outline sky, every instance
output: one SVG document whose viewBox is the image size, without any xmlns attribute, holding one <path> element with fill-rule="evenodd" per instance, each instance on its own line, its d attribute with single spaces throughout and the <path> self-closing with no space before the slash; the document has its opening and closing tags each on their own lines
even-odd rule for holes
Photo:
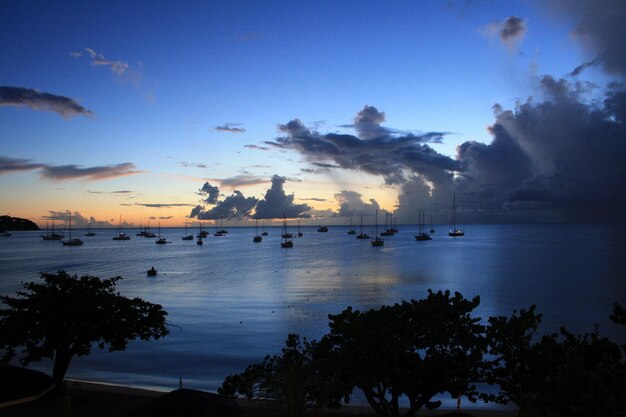
<svg viewBox="0 0 626 417">
<path fill-rule="evenodd" d="M 456 196 L 457 219 L 462 223 L 626 221 L 626 84 L 626 4 L 623 0 L 473 1 L 189 1 L 180 3 L 157 1 L 0 1 L 0 213 L 31 219 L 43 227 L 51 218 L 63 222 L 71 210 L 74 226 L 108 226 L 123 223 L 177 226 L 222 218 L 232 225 L 250 225 L 255 219 L 298 218 L 305 224 L 345 224 L 358 215 L 372 216 L 375 210 L 394 212 L 399 223 L 416 223 L 419 211 L 426 211 L 436 222 L 449 223 L 453 192 Z"/>
</svg>

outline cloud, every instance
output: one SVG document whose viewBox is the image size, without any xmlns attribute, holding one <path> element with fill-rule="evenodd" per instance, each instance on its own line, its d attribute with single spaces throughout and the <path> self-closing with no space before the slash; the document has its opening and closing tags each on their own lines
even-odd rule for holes
<svg viewBox="0 0 626 417">
<path fill-rule="evenodd" d="M 242 133 L 246 132 L 245 128 L 235 127 L 237 126 L 241 126 L 241 124 L 237 123 L 228 123 L 221 126 L 215 126 L 214 130 L 219 132 L 238 133 Z"/>
<path fill-rule="evenodd" d="M 458 184 L 465 197 L 465 205 L 471 208 L 502 215 L 506 213 L 510 218 L 551 221 L 612 220 L 625 220 L 626 197 L 619 191 L 626 182 L 626 117 L 626 90 L 622 84 L 609 85 L 603 104 L 589 104 L 576 85 L 544 75 L 539 81 L 547 99 L 538 104 L 530 100 L 517 106 L 513 111 L 497 109 L 495 122 L 491 129 L 494 140 L 488 145 L 468 141 L 459 147 L 458 156 L 463 168 L 463 175 Z"/>
<path fill-rule="evenodd" d="M 97 52 L 90 48 L 85 48 L 84 51 L 91 57 L 92 61 L 92 65 L 97 66 L 105 66 L 110 68 L 112 72 L 116 73 L 118 75 L 122 75 L 130 68 L 127 62 L 120 60 L 110 60 L 105 58 L 103 54 Z"/>
<path fill-rule="evenodd" d="M 34 163 L 27 159 L 19 159 L 0 156 L 0 175 L 5 174 L 23 171 L 27 171 L 41 168 L 45 165 L 37 163 Z"/>
<path fill-rule="evenodd" d="M 216 186 L 210 186 L 209 182 L 205 182 L 202 188 L 198 190 L 199 194 L 205 197 L 204 203 L 209 204 L 215 204 L 218 202 L 219 194 L 219 188 Z"/>
<path fill-rule="evenodd" d="M 263 184 L 268 182 L 266 178 L 244 173 L 236 176 L 219 180 L 222 187 L 228 187 L 232 188 L 237 187 L 242 187 Z"/>
<path fill-rule="evenodd" d="M 422 175 L 438 177 L 441 170 L 454 171 L 459 169 L 457 161 L 434 151 L 427 143 L 440 141 L 446 134 L 441 132 L 431 132 L 418 135 L 410 134 L 402 135 L 392 134 L 390 130 L 376 127 L 376 124 L 384 119 L 384 114 L 377 111 L 375 107 L 367 106 L 357 114 L 355 128 L 360 136 L 332 133 L 324 134 L 307 129 L 300 120 L 295 119 L 277 128 L 286 135 L 276 139 L 276 147 L 298 151 L 310 162 L 326 166 L 333 162 L 331 166 L 360 171 L 382 176 L 387 184 L 401 184 L 407 180 L 405 171 L 417 172 Z"/>
<path fill-rule="evenodd" d="M 0 86 L 0 106 L 22 106 L 37 110 L 55 112 L 65 118 L 68 118 L 79 115 L 92 115 L 93 113 L 80 105 L 73 99 L 48 93 L 43 93 L 33 89 L 18 87 L 4 86 Z"/>
<path fill-rule="evenodd" d="M 328 200 L 324 198 L 298 198 L 298 200 L 303 201 L 309 201 L 324 202 Z"/>
<path fill-rule="evenodd" d="M 89 218 L 85 217 L 79 212 L 71 212 L 72 216 L 71 220 L 72 222 L 72 226 L 77 228 L 90 226 L 92 228 L 106 227 L 107 228 L 112 226 L 111 222 L 104 220 L 98 220 L 91 216 Z M 69 216 L 70 212 L 69 210 L 60 212 L 50 210 L 47 215 L 43 217 L 43 220 L 49 220 L 62 221 L 69 225 Z"/>
<path fill-rule="evenodd" d="M 62 181 L 80 179 L 88 181 L 96 181 L 138 174 L 145 172 L 135 170 L 135 165 L 129 162 L 110 166 L 102 166 L 83 168 L 76 165 L 67 165 L 57 166 L 47 165 L 42 167 L 41 174 L 43 178 Z"/>
<path fill-rule="evenodd" d="M 524 38 L 527 32 L 527 27 L 526 23 L 522 18 L 515 16 L 510 16 L 501 22 L 493 22 L 481 28 L 482 33 L 489 37 L 497 37 L 502 43 L 511 48 L 516 47 Z"/>
<path fill-rule="evenodd" d="M 190 207 L 194 206 L 193 204 L 175 203 L 135 203 L 132 205 L 137 206 L 141 206 L 151 208 L 162 208 L 181 207 Z"/>
<path fill-rule="evenodd" d="M 266 151 L 271 149 L 268 147 L 260 146 L 251 144 L 248 144 L 243 146 L 243 147 L 249 149 L 256 149 Z"/>
<path fill-rule="evenodd" d="M 362 214 L 366 216 L 374 214 L 375 210 L 381 209 L 375 199 L 370 199 L 368 204 L 362 200 L 362 194 L 353 191 L 344 190 L 334 195 L 334 196 L 339 205 L 338 216 L 349 217 Z"/>
<path fill-rule="evenodd" d="M 178 162 L 178 164 L 184 167 L 201 168 L 207 168 L 207 167 L 204 163 L 200 163 L 186 162 L 182 161 L 184 162 Z"/>
<path fill-rule="evenodd" d="M 272 184 L 271 188 L 267 191 L 263 200 L 258 201 L 254 217 L 260 219 L 282 218 L 284 216 L 291 218 L 307 218 L 311 216 L 308 213 L 312 208 L 306 204 L 294 204 L 294 194 L 286 195 L 283 186 L 286 181 L 285 177 L 274 175 L 271 180 Z"/>
<path fill-rule="evenodd" d="M 239 219 L 250 216 L 250 213 L 256 205 L 258 200 L 254 197 L 245 197 L 239 190 L 234 190 L 232 195 L 227 197 L 223 200 L 218 202 L 214 207 L 207 211 L 200 209 L 199 211 L 197 206 L 193 209 L 189 216 L 191 218 L 196 217 L 200 220 L 232 219 L 234 218 Z"/>
<path fill-rule="evenodd" d="M 550 11 L 554 12 L 555 5 L 557 12 L 570 15 L 576 22 L 576 27 L 573 33 L 576 40 L 580 41 L 584 49 L 593 59 L 589 62 L 601 63 L 605 71 L 611 74 L 626 76 L 626 24 L 626 8 L 621 0 L 612 0 L 599 2 L 595 0 L 551 0 L 546 4 L 551 7 Z"/>
</svg>

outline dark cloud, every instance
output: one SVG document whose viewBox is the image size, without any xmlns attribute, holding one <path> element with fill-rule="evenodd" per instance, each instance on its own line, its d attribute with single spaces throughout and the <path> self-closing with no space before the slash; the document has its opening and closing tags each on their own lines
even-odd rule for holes
<svg viewBox="0 0 626 417">
<path fill-rule="evenodd" d="M 207 211 L 202 210 L 198 210 L 198 205 L 193 209 L 189 216 L 191 218 L 196 217 L 201 220 L 230 219 L 234 218 L 239 219 L 250 216 L 250 213 L 256 205 L 258 200 L 254 197 L 245 197 L 239 190 L 234 190 L 232 195 L 227 197 L 223 200 L 218 202 L 214 207 Z"/>
<path fill-rule="evenodd" d="M 368 203 L 364 202 L 360 193 L 353 191 L 344 190 L 334 195 L 339 205 L 338 216 L 350 217 L 360 215 L 368 216 L 374 214 L 375 210 L 381 209 L 375 199 L 370 199 Z"/>
<path fill-rule="evenodd" d="M 221 186 L 226 187 L 242 187 L 246 186 L 257 185 L 267 183 L 267 179 L 265 178 L 245 173 L 236 176 L 220 180 Z"/>
<path fill-rule="evenodd" d="M 238 133 L 242 133 L 246 132 L 245 128 L 236 127 L 242 125 L 240 124 L 230 123 L 220 126 L 215 126 L 214 130 L 219 132 Z"/>
<path fill-rule="evenodd" d="M 259 201 L 256 207 L 255 218 L 262 219 L 281 218 L 284 216 L 291 218 L 307 218 L 311 216 L 308 212 L 312 209 L 306 204 L 294 204 L 294 194 L 286 195 L 283 186 L 286 181 L 285 177 L 274 175 L 272 178 L 272 186 L 266 193 L 264 199 Z"/>
<path fill-rule="evenodd" d="M 595 61 L 597 59 L 608 73 L 626 76 L 626 23 L 626 7 L 623 0 L 550 0 L 547 4 L 552 7 L 556 6 L 556 12 L 569 14 L 576 22 L 576 28 L 574 32 L 575 38 L 580 41 L 589 55 Z"/>
<path fill-rule="evenodd" d="M 0 175 L 5 174 L 23 171 L 28 171 L 44 167 L 43 164 L 34 163 L 27 159 L 19 159 L 0 156 Z"/>
<path fill-rule="evenodd" d="M 468 141 L 459 147 L 459 159 L 463 168 L 463 175 L 458 184 L 467 209 L 495 216 L 506 216 L 511 219 L 554 221 L 610 220 L 625 219 L 626 197 L 618 192 L 626 182 L 626 166 L 623 162 L 626 158 L 626 91 L 622 85 L 611 85 L 602 105 L 588 104 L 577 88 L 566 81 L 544 76 L 540 83 L 547 98 L 544 102 L 535 103 L 531 100 L 517 106 L 514 110 L 497 111 L 495 124 L 490 128 L 495 139 L 488 145 Z"/>
<path fill-rule="evenodd" d="M 0 106 L 25 106 L 37 110 L 50 111 L 55 112 L 66 118 L 78 115 L 91 115 L 93 113 L 80 105 L 73 99 L 48 93 L 43 93 L 33 89 L 5 86 L 0 86 Z"/>
<path fill-rule="evenodd" d="M 323 202 L 327 201 L 327 199 L 321 198 L 298 198 L 298 200 L 303 201 L 310 201 Z"/>
<path fill-rule="evenodd" d="M 50 166 L 43 166 L 41 172 L 41 176 L 48 179 L 57 180 L 69 180 L 80 179 L 88 181 L 95 181 L 119 177 L 142 173 L 144 172 L 135 170 L 134 164 L 128 162 L 111 166 L 106 166 L 83 168 L 76 165 Z"/>
<path fill-rule="evenodd" d="M 307 129 L 300 120 L 296 119 L 278 127 L 286 136 L 277 139 L 276 143 L 282 148 L 296 150 L 306 157 L 311 163 L 326 164 L 333 162 L 333 166 L 346 169 L 359 170 L 383 177 L 387 184 L 399 184 L 406 181 L 405 171 L 417 172 L 421 175 L 437 177 L 442 170 L 454 171 L 459 169 L 457 161 L 434 151 L 427 143 L 440 141 L 444 133 L 434 132 L 418 135 L 411 134 L 399 136 L 391 134 L 389 130 L 376 128 L 376 123 L 384 118 L 384 114 L 379 112 L 373 107 L 368 106 L 357 115 L 355 127 L 359 133 L 359 137 L 345 134 L 323 134 Z"/>
<path fill-rule="evenodd" d="M 202 188 L 198 190 L 198 193 L 206 198 L 204 199 L 204 203 L 213 205 L 217 203 L 219 196 L 219 187 L 210 185 L 209 182 L 205 182 Z"/>
<path fill-rule="evenodd" d="M 496 38 L 501 42 L 511 48 L 514 48 L 523 39 L 527 32 L 526 22 L 518 16 L 511 16 L 500 22 L 493 22 L 484 26 L 479 30 L 485 35 L 492 38 Z"/>
<path fill-rule="evenodd" d="M 271 149 L 268 147 L 260 146 L 251 144 L 248 144 L 243 146 L 243 147 L 249 149 L 256 149 L 266 151 Z"/>
</svg>

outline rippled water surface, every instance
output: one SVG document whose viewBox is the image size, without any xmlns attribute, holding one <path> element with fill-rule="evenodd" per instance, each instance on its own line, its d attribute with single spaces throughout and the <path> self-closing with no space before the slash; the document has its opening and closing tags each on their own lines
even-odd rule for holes
<svg viewBox="0 0 626 417">
<path fill-rule="evenodd" d="M 331 227 L 329 233 L 318 233 L 315 228 L 303 228 L 304 237 L 294 239 L 294 249 L 280 249 L 279 229 L 268 229 L 270 234 L 260 243 L 252 243 L 253 230 L 248 228 L 230 228 L 228 236 L 207 238 L 203 247 L 181 239 L 184 229 L 168 229 L 165 234 L 172 244 L 156 245 L 153 239 L 132 236 L 131 241 L 112 241 L 113 231 L 98 231 L 95 237 L 81 237 L 86 243 L 81 247 L 63 247 L 59 242 L 43 241 L 36 232 L 16 232 L 9 238 L 0 238 L 0 294 L 13 294 L 23 281 L 39 280 L 39 272 L 64 269 L 74 274 L 90 274 L 105 278 L 120 275 L 125 278 L 117 285 L 122 294 L 162 304 L 167 311 L 172 333 L 163 340 L 131 344 L 126 352 L 107 353 L 98 351 L 72 362 L 67 376 L 150 387 L 173 388 L 181 376 L 188 387 L 215 390 L 228 374 L 241 371 L 249 364 L 261 360 L 265 354 L 278 352 L 288 333 L 293 332 L 316 339 L 327 331 L 327 314 L 339 312 L 349 305 L 359 309 L 374 308 L 406 299 L 426 297 L 426 289 L 459 291 L 467 298 L 480 295 L 482 301 L 477 313 L 482 317 L 499 314 L 510 315 L 512 311 L 535 303 L 544 315 L 543 332 L 555 331 L 561 324 L 576 332 L 589 331 L 599 322 L 601 332 L 615 339 L 624 339 L 623 330 L 608 322 L 613 302 L 626 303 L 626 226 L 622 224 L 596 225 L 474 225 L 465 227 L 466 237 L 448 238 L 445 227 L 437 227 L 432 241 L 416 242 L 414 226 L 404 226 L 396 236 L 386 238 L 384 247 L 376 248 L 347 234 L 345 228 Z M 146 277 L 146 270 L 153 265 L 158 271 L 157 277 Z"/>
</svg>

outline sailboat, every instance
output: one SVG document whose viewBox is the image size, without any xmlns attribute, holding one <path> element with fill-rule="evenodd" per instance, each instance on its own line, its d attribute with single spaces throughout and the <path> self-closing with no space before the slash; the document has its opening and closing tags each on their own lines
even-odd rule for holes
<svg viewBox="0 0 626 417">
<path fill-rule="evenodd" d="M 455 237 L 464 236 L 464 231 L 460 229 L 457 229 L 456 222 L 456 218 L 455 197 L 455 192 L 453 192 L 453 211 L 452 222 L 452 226 L 448 233 L 450 237 Z"/>
<path fill-rule="evenodd" d="M 125 240 L 130 240 L 130 236 L 129 236 L 125 233 L 121 231 L 121 215 L 120 217 L 118 229 L 118 234 L 111 239 L 116 240 L 122 241 Z"/>
<path fill-rule="evenodd" d="M 88 228 L 87 232 L 85 236 L 90 236 L 88 237 L 95 236 L 95 233 L 90 230 L 90 221 L 88 221 L 87 224 Z"/>
<path fill-rule="evenodd" d="M 156 241 L 155 243 L 158 244 L 165 244 L 170 243 L 172 242 L 168 242 L 165 237 L 161 236 L 161 230 L 160 221 L 159 224 L 159 237 Z"/>
<path fill-rule="evenodd" d="M 265 231 L 264 226 L 264 220 L 262 223 L 262 231 L 261 236 L 266 236 L 269 234 L 267 233 L 269 232 Z"/>
<path fill-rule="evenodd" d="M 352 235 L 356 234 L 356 231 L 354 230 L 353 223 L 353 217 L 351 217 L 350 220 L 350 227 L 347 233 L 348 235 Z"/>
<path fill-rule="evenodd" d="M 71 233 L 71 211 L 69 214 L 69 239 L 66 241 L 64 241 L 61 243 L 65 246 L 78 246 L 83 245 L 83 241 L 77 238 L 72 238 Z"/>
<path fill-rule="evenodd" d="M 381 236 L 391 236 L 395 235 L 395 233 L 393 227 L 390 225 L 388 225 L 388 221 L 389 215 L 385 210 L 385 231 L 380 233 Z"/>
<path fill-rule="evenodd" d="M 358 239 L 369 239 L 370 236 L 365 233 L 363 233 L 363 215 L 361 212 L 360 221 L 360 233 L 355 237 Z"/>
<path fill-rule="evenodd" d="M 182 237 L 182 240 L 193 240 L 193 236 L 192 234 L 188 234 L 187 230 L 188 228 L 188 222 L 185 222 L 185 236 Z"/>
<path fill-rule="evenodd" d="M 293 243 L 292 236 L 291 234 L 287 232 L 287 224 L 286 217 L 284 214 L 283 230 L 282 237 L 283 239 L 281 243 L 281 248 L 291 248 L 293 247 Z"/>
<path fill-rule="evenodd" d="M 200 227 L 199 225 L 200 230 L 197 236 L 198 239 L 207 238 L 209 234 L 206 230 L 203 229 L 203 223 L 204 222 L 200 221 Z"/>
<path fill-rule="evenodd" d="M 253 238 L 253 242 L 258 243 L 262 241 L 262 236 L 258 234 L 258 219 L 255 219 L 255 234 Z"/>
<path fill-rule="evenodd" d="M 303 234 L 300 230 L 300 220 L 298 220 L 298 231 L 297 235 L 298 237 L 302 237 L 303 235 Z"/>
<path fill-rule="evenodd" d="M 384 244 L 384 240 L 378 236 L 377 227 L 377 211 L 376 209 L 375 218 L 375 228 L 374 237 L 371 241 L 372 246 L 383 246 Z"/>
<path fill-rule="evenodd" d="M 63 234 L 56 233 L 54 230 L 54 219 L 52 219 L 52 230 L 51 234 L 48 230 L 48 221 L 47 223 L 46 234 L 41 236 L 43 240 L 60 240 L 63 238 Z"/>
<path fill-rule="evenodd" d="M 423 212 L 419 212 L 418 215 L 419 218 L 418 223 L 418 234 L 414 236 L 417 241 L 423 241 L 430 240 L 432 239 L 430 235 L 426 233 L 425 232 L 425 228 L 424 221 L 425 213 Z"/>
<path fill-rule="evenodd" d="M 215 231 L 214 236 L 224 236 L 226 232 L 227 233 L 224 229 L 219 227 L 218 221 L 219 220 L 215 219 L 216 233 Z"/>
<path fill-rule="evenodd" d="M 328 232 L 328 230 L 327 226 L 325 226 L 321 225 L 318 229 L 318 232 Z"/>
</svg>

